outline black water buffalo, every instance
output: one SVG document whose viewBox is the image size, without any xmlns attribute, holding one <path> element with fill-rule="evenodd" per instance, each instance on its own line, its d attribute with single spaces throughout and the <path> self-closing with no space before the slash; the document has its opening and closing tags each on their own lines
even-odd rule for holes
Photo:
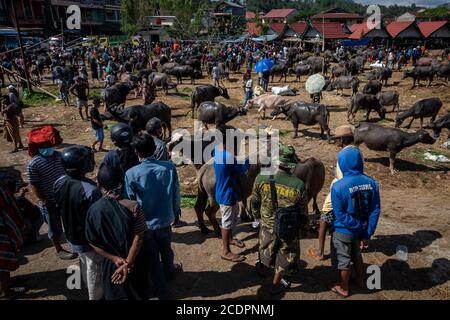
<svg viewBox="0 0 450 320">
<path fill-rule="evenodd" d="M 354 136 L 355 144 L 358 145 L 363 143 L 370 149 L 376 151 L 389 151 L 390 168 L 391 174 L 395 173 L 394 165 L 396 156 L 403 149 L 414 145 L 418 143 L 433 144 L 435 141 L 426 130 L 421 130 L 415 133 L 408 133 L 398 129 L 383 127 L 375 124 L 367 123 L 361 123 L 356 126 Z"/>
<path fill-rule="evenodd" d="M 148 80 L 156 87 L 162 87 L 163 91 L 167 95 L 169 89 L 173 89 L 177 90 L 177 84 L 171 81 L 170 77 L 167 74 L 163 73 L 153 72 L 148 76 Z"/>
<path fill-rule="evenodd" d="M 369 81 L 364 87 L 362 92 L 365 94 L 370 94 L 375 95 L 380 92 L 381 92 L 382 88 L 382 83 L 379 81 L 375 81 L 371 80 L 373 81 Z"/>
<path fill-rule="evenodd" d="M 131 76 L 128 82 L 124 83 L 116 84 L 110 87 L 106 88 L 102 91 L 102 98 L 105 104 L 105 110 L 114 105 L 124 104 L 127 96 L 129 92 L 137 87 L 137 77 Z"/>
<path fill-rule="evenodd" d="M 341 66 L 334 66 L 331 70 L 332 79 L 339 78 L 337 77 L 343 76 L 347 76 L 348 74 L 348 72 L 346 68 Z"/>
<path fill-rule="evenodd" d="M 201 103 L 198 109 L 198 120 L 202 122 L 208 130 L 207 124 L 214 124 L 217 126 L 225 124 L 233 119 L 239 115 L 242 115 L 246 113 L 244 109 L 239 107 L 228 107 L 223 104 L 218 102 L 208 101 Z"/>
<path fill-rule="evenodd" d="M 168 138 L 170 139 L 172 131 L 171 122 L 171 108 L 167 105 L 161 102 L 157 102 L 147 105 L 139 105 L 122 108 L 117 106 L 108 108 L 108 110 L 114 120 L 125 123 L 129 123 L 135 132 L 141 130 L 145 130 L 147 122 L 152 118 L 155 117 L 160 119 L 163 125 L 164 129 L 164 138 Z M 166 135 L 166 129 L 168 129 L 169 136 Z"/>
<path fill-rule="evenodd" d="M 189 58 L 191 59 L 187 59 L 181 62 L 184 65 L 191 66 L 194 70 L 198 70 L 201 71 L 201 60 L 197 59 L 195 59 Z"/>
<path fill-rule="evenodd" d="M 210 85 L 202 85 L 194 88 L 192 92 L 191 98 L 192 114 L 192 119 L 194 116 L 195 108 L 199 106 L 202 102 L 209 101 L 215 101 L 215 98 L 221 96 L 226 99 L 230 99 L 228 92 L 226 88 L 217 87 Z"/>
<path fill-rule="evenodd" d="M 138 80 L 140 81 L 144 78 L 148 78 L 149 75 L 153 73 L 153 70 L 151 69 L 143 69 L 139 71 L 137 75 Z"/>
<path fill-rule="evenodd" d="M 287 82 L 287 77 L 289 69 L 289 67 L 287 63 L 281 63 L 283 64 L 278 64 L 274 65 L 270 71 L 271 79 L 272 83 L 274 80 L 275 75 L 280 75 L 280 80 L 277 82 L 281 82 L 284 76 L 284 82 Z"/>
<path fill-rule="evenodd" d="M 392 71 L 390 68 L 384 67 L 380 67 L 382 68 L 377 68 L 370 71 L 366 76 L 367 80 L 371 81 L 376 80 L 383 82 L 384 80 L 384 85 L 386 86 L 388 82 L 388 81 L 392 76 Z"/>
<path fill-rule="evenodd" d="M 399 101 L 399 93 L 396 91 L 384 91 L 386 92 L 381 92 L 377 93 L 376 97 L 378 100 L 381 106 L 385 107 L 389 106 L 393 106 L 392 112 L 394 112 L 396 108 L 398 113 L 400 108 Z"/>
<path fill-rule="evenodd" d="M 358 92 L 359 84 L 360 82 L 358 78 L 353 76 L 340 76 L 335 80 L 330 83 L 326 89 L 328 91 L 336 90 L 336 95 L 340 90 L 342 95 L 344 89 L 352 89 L 352 96 L 353 96 Z"/>
<path fill-rule="evenodd" d="M 317 124 L 319 124 L 321 129 L 321 138 L 323 139 L 325 131 L 327 140 L 330 141 L 329 116 L 329 112 L 325 105 L 319 104 L 315 104 L 299 101 L 276 107 L 274 111 L 271 114 L 272 118 L 282 113 L 286 115 L 289 119 L 290 118 L 293 125 L 294 131 L 293 138 L 296 138 L 298 135 L 298 128 L 299 124 L 310 126 Z"/>
<path fill-rule="evenodd" d="M 427 128 L 432 129 L 434 132 L 434 136 L 436 139 L 439 138 L 441 133 L 442 129 L 446 129 L 445 128 L 450 131 L 450 112 L 448 112 L 445 116 L 441 117 L 430 124 L 430 125 L 424 127 Z M 449 136 L 450 138 L 450 133 Z"/>
<path fill-rule="evenodd" d="M 434 65 L 432 66 L 435 71 L 436 71 L 436 75 L 440 77 L 445 79 L 447 83 L 449 82 L 450 78 L 450 64 L 437 64 L 439 65 Z"/>
<path fill-rule="evenodd" d="M 194 68 L 188 65 L 185 65 L 181 66 L 176 66 L 169 70 L 165 72 L 176 77 L 179 84 L 182 84 L 182 81 L 183 77 L 187 77 L 191 79 L 191 84 L 195 84 L 195 72 Z"/>
<path fill-rule="evenodd" d="M 167 148 L 172 158 L 172 152 L 178 151 L 182 158 L 183 163 L 192 163 L 197 170 L 201 168 L 202 165 L 206 163 L 213 158 L 213 149 L 210 144 L 216 145 L 215 140 L 215 135 L 208 132 L 200 136 L 192 135 L 180 135 L 175 132 L 172 137 L 172 140 L 167 144 Z M 204 153 L 207 147 L 211 148 L 211 153 Z M 197 150 L 201 150 L 201 157 L 195 155 Z"/>
<path fill-rule="evenodd" d="M 424 99 L 417 102 L 408 110 L 398 115 L 395 126 L 398 128 L 403 123 L 406 118 L 412 117 L 411 122 L 405 128 L 410 128 L 412 124 L 415 119 L 420 119 L 420 127 L 422 130 L 423 124 L 423 118 L 432 117 L 430 122 L 434 122 L 442 106 L 442 101 L 438 98 L 427 98 L 429 99 Z"/>
<path fill-rule="evenodd" d="M 412 87 L 413 89 L 416 85 L 416 81 L 418 86 L 420 86 L 420 80 L 423 80 L 428 79 L 429 82 L 427 86 L 431 86 L 434 76 L 436 72 L 433 68 L 432 66 L 419 66 L 417 67 L 416 67 L 412 70 L 408 70 L 404 71 L 403 79 L 405 79 L 409 77 L 413 78 L 413 83 Z"/>
<path fill-rule="evenodd" d="M 164 73 L 170 72 L 170 70 L 177 66 L 181 65 L 180 64 L 176 62 L 168 62 L 161 66 L 161 72 Z"/>
<path fill-rule="evenodd" d="M 367 110 L 365 117 L 365 121 L 368 121 L 370 114 L 372 110 L 377 112 L 380 118 L 384 119 L 386 111 L 381 105 L 379 101 L 375 95 L 369 94 L 364 94 L 358 93 L 352 98 L 350 107 L 347 115 L 349 123 L 355 120 L 355 116 L 359 109 L 363 109 Z"/>
<path fill-rule="evenodd" d="M 303 75 L 309 75 L 311 71 L 311 66 L 309 65 L 299 64 L 294 67 L 289 69 L 289 74 L 295 73 L 297 82 L 300 82 L 302 74 Z"/>
</svg>

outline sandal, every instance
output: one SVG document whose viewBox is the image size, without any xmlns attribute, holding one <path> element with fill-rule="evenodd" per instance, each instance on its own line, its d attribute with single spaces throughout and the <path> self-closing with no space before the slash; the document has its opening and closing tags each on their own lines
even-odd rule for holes
<svg viewBox="0 0 450 320">
<path fill-rule="evenodd" d="M 312 258 L 316 260 L 317 261 L 325 261 L 324 256 L 322 256 L 318 255 L 316 249 L 312 248 L 309 248 L 307 251 L 307 255 Z"/>
<path fill-rule="evenodd" d="M 341 297 L 342 298 L 348 298 L 349 296 L 349 294 L 346 295 L 342 293 L 337 289 L 337 285 L 335 286 L 330 289 L 331 291 L 332 292 Z"/>
<path fill-rule="evenodd" d="M 231 258 L 226 256 L 221 255 L 221 259 L 224 260 L 235 263 L 243 262 L 246 259 L 245 256 L 239 255 L 235 255 Z"/>
<path fill-rule="evenodd" d="M 236 239 L 238 238 L 233 238 L 230 243 L 230 245 L 237 246 L 235 247 L 241 248 L 241 249 L 246 247 L 244 242 L 240 240 Z"/>
<path fill-rule="evenodd" d="M 77 258 L 79 256 L 76 254 L 65 251 L 61 251 L 57 253 L 58 258 L 62 260 L 72 260 Z"/>
</svg>

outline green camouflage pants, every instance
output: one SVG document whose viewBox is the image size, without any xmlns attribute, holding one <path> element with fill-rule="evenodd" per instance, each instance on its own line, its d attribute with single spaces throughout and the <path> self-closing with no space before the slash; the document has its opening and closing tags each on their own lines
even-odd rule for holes
<svg viewBox="0 0 450 320">
<path fill-rule="evenodd" d="M 298 238 L 288 242 L 278 239 L 272 231 L 265 227 L 261 226 L 259 237 L 259 258 L 262 264 L 269 268 L 274 267 L 276 272 L 285 275 L 290 273 L 297 268 L 300 255 L 300 247 Z"/>
</svg>

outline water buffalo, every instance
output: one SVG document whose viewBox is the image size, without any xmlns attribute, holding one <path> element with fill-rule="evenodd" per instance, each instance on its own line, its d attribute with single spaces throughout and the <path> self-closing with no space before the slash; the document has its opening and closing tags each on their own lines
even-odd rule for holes
<svg viewBox="0 0 450 320">
<path fill-rule="evenodd" d="M 327 140 L 330 142 L 329 116 L 329 112 L 325 105 L 319 104 L 315 104 L 298 101 L 283 105 L 278 106 L 271 114 L 272 117 L 276 116 L 281 113 L 285 114 L 289 118 L 290 118 L 293 125 L 294 131 L 293 138 L 296 138 L 298 135 L 298 128 L 299 124 L 310 126 L 317 124 L 319 124 L 321 129 L 321 138 L 323 139 L 325 131 Z"/>
<path fill-rule="evenodd" d="M 195 84 L 195 72 L 194 68 L 188 65 L 184 65 L 182 66 L 176 66 L 165 72 L 168 74 L 172 75 L 176 77 L 179 84 L 182 84 L 182 81 L 183 77 L 187 77 L 191 79 L 191 84 Z"/>
<path fill-rule="evenodd" d="M 385 107 L 393 105 L 393 109 L 392 112 L 394 112 L 396 108 L 398 113 L 400 108 L 399 101 L 399 93 L 396 91 L 386 91 L 384 92 L 380 92 L 376 94 L 376 98 L 377 98 L 381 106 Z"/>
<path fill-rule="evenodd" d="M 341 66 L 334 66 L 331 71 L 332 79 L 339 78 L 341 76 L 347 76 L 348 74 L 348 72 L 346 68 Z"/>
<path fill-rule="evenodd" d="M 205 213 L 217 234 L 219 231 L 219 226 L 216 219 L 216 213 L 219 207 L 215 199 L 215 187 L 216 181 L 214 168 L 212 163 L 207 163 L 199 170 L 197 175 L 198 189 L 197 198 L 195 207 L 200 229 L 202 233 L 209 233 L 210 231 L 206 226 L 204 220 L 203 213 Z M 325 179 L 325 168 L 323 164 L 320 160 L 313 158 L 309 158 L 304 161 L 300 161 L 297 165 L 293 174 L 304 182 L 308 202 L 313 198 L 313 208 L 315 212 L 319 212 L 316 199 L 323 186 Z M 251 196 L 254 182 L 261 169 L 260 164 L 252 164 L 245 175 L 240 175 L 236 180 L 239 198 L 241 205 L 241 217 L 248 218 L 247 209 L 252 207 L 248 205 Z"/>
<path fill-rule="evenodd" d="M 425 67 L 418 66 L 420 67 L 416 67 L 412 70 L 408 70 L 404 71 L 403 79 L 405 79 L 409 77 L 413 78 L 413 84 L 412 88 L 415 88 L 417 81 L 417 85 L 420 86 L 420 80 L 428 79 L 429 82 L 427 86 L 430 87 L 436 72 L 433 68 L 432 66 L 423 66 Z"/>
<path fill-rule="evenodd" d="M 177 66 L 181 65 L 180 64 L 176 62 L 168 62 L 161 66 L 161 72 L 164 73 L 170 72 L 170 70 Z"/>
<path fill-rule="evenodd" d="M 267 93 L 253 99 L 249 100 L 247 105 L 244 107 L 249 108 L 250 108 L 254 105 L 258 106 L 259 107 L 258 111 L 259 115 L 260 118 L 265 119 L 265 113 L 266 109 L 268 110 L 273 109 L 282 104 L 285 104 L 287 101 L 284 97 L 277 95 Z M 262 112 L 262 116 L 261 118 L 261 114 Z"/>
<path fill-rule="evenodd" d="M 192 92 L 191 98 L 192 114 L 192 119 L 194 116 L 195 108 L 199 106 L 202 102 L 209 101 L 215 101 L 215 98 L 221 96 L 226 99 L 230 99 L 228 92 L 226 88 L 217 87 L 210 85 L 202 85 L 194 88 Z"/>
<path fill-rule="evenodd" d="M 153 72 L 148 76 L 148 80 L 156 87 L 162 87 L 163 91 L 167 95 L 169 89 L 173 89 L 177 90 L 177 84 L 172 82 L 170 78 L 167 74 L 163 73 Z"/>
<path fill-rule="evenodd" d="M 358 78 L 353 76 L 340 76 L 335 80 L 330 83 L 326 89 L 328 91 L 336 90 L 336 96 L 341 90 L 341 96 L 343 92 L 343 89 L 352 89 L 352 96 L 353 96 L 358 92 L 359 84 L 360 82 Z"/>
<path fill-rule="evenodd" d="M 132 126 L 135 131 L 145 130 L 147 122 L 152 118 L 155 117 L 161 120 L 164 128 L 164 138 L 168 138 L 170 139 L 172 131 L 171 122 L 171 108 L 167 105 L 161 102 L 157 102 L 147 105 L 140 105 L 132 106 L 125 108 L 121 108 L 117 106 L 108 108 L 108 110 L 114 120 L 125 123 L 130 123 L 132 120 Z M 168 131 L 168 137 L 166 134 L 166 128 Z"/>
<path fill-rule="evenodd" d="M 201 71 L 201 60 L 197 59 L 193 59 L 192 58 L 182 61 L 183 66 L 184 65 L 191 66 L 194 70 L 198 70 Z"/>
<path fill-rule="evenodd" d="M 270 71 L 271 79 L 272 83 L 274 80 L 275 75 L 280 75 L 280 80 L 277 82 L 281 82 L 284 76 L 284 80 L 285 84 L 287 81 L 287 77 L 289 69 L 287 62 L 282 64 L 278 64 L 274 65 Z"/>
<path fill-rule="evenodd" d="M 395 173 L 394 165 L 396 156 L 403 149 L 414 145 L 418 143 L 432 144 L 436 141 L 431 137 L 427 131 L 423 130 L 413 133 L 408 133 L 398 129 L 383 127 L 375 124 L 367 123 L 361 123 L 356 126 L 354 136 L 355 144 L 358 145 L 364 143 L 370 150 L 379 151 L 389 151 L 390 168 L 391 174 Z"/>
<path fill-rule="evenodd" d="M 207 101 L 200 104 L 198 108 L 198 120 L 202 122 L 208 130 L 207 124 L 216 124 L 216 126 L 227 123 L 239 115 L 245 114 L 245 110 L 241 108 L 237 107 L 228 107 L 223 104 L 218 102 Z"/>
<path fill-rule="evenodd" d="M 125 83 L 116 84 L 110 87 L 106 88 L 102 91 L 102 97 L 105 104 L 105 110 L 107 111 L 110 106 L 124 104 L 127 96 L 129 92 L 137 87 L 137 78 L 133 76 L 130 76 L 130 79 Z"/>
<path fill-rule="evenodd" d="M 434 58 L 430 57 L 421 57 L 423 58 L 419 58 L 416 63 L 416 66 L 430 66 L 437 61 Z"/>
<path fill-rule="evenodd" d="M 390 68 L 384 67 L 380 67 L 382 68 L 376 68 L 370 71 L 366 76 L 367 80 L 371 81 L 376 80 L 383 82 L 384 80 L 384 85 L 387 86 L 388 81 L 392 76 L 392 71 Z"/>
<path fill-rule="evenodd" d="M 289 75 L 292 75 L 290 74 L 295 73 L 297 82 L 300 82 L 302 74 L 303 75 L 309 75 L 311 72 L 311 66 L 309 65 L 299 64 L 294 67 L 295 68 L 290 68 L 289 71 Z"/>
<path fill-rule="evenodd" d="M 362 92 L 365 94 L 370 94 L 375 95 L 380 92 L 381 92 L 382 88 L 382 83 L 379 81 L 369 81 L 364 87 Z"/>
<path fill-rule="evenodd" d="M 353 122 L 357 113 L 359 109 L 363 109 L 367 110 L 365 117 L 365 121 L 368 121 L 370 114 L 372 110 L 376 111 L 380 117 L 384 120 L 386 111 L 381 105 L 379 101 L 375 95 L 358 93 L 352 98 L 350 107 L 348 111 L 347 117 L 349 122 Z"/>
<path fill-rule="evenodd" d="M 445 128 L 450 131 L 450 112 L 448 112 L 446 116 L 441 117 L 430 124 L 424 128 L 431 129 L 434 131 L 434 136 L 436 139 L 440 137 L 441 131 Z M 450 138 L 450 133 L 449 136 Z"/>
<path fill-rule="evenodd" d="M 412 117 L 411 121 L 406 128 L 410 128 L 414 120 L 420 118 L 420 127 L 422 130 L 423 124 L 423 118 L 432 117 L 430 122 L 434 122 L 442 106 L 442 101 L 438 98 L 428 98 L 419 101 L 414 104 L 410 109 L 398 115 L 395 126 L 398 128 L 403 123 L 406 118 Z"/>
<path fill-rule="evenodd" d="M 183 162 L 186 163 L 185 160 L 187 160 L 192 163 L 198 171 L 201 167 L 201 166 L 209 161 L 213 158 L 212 152 L 213 148 L 211 148 L 211 153 L 207 154 L 204 152 L 207 147 L 215 146 L 215 137 L 213 134 L 209 135 L 203 134 L 201 136 L 193 135 L 185 135 L 175 132 L 172 137 L 171 141 L 167 144 L 167 148 L 172 159 L 174 158 L 173 152 L 176 150 L 180 152 Z M 201 157 L 195 155 L 198 150 L 201 150 Z"/>
<path fill-rule="evenodd" d="M 440 77 L 445 79 L 447 83 L 449 82 L 450 78 L 450 64 L 439 64 L 437 65 L 433 65 L 433 69 L 436 71 L 436 75 Z"/>
</svg>

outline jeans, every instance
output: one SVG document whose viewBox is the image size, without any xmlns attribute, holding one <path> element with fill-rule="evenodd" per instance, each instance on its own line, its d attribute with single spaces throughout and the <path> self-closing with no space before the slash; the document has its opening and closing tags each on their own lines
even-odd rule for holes
<svg viewBox="0 0 450 320">
<path fill-rule="evenodd" d="M 78 253 L 80 264 L 80 270 L 83 280 L 87 287 L 89 296 L 89 300 L 100 300 L 103 296 L 102 273 L 102 269 L 103 257 L 94 251 L 87 251 L 89 252 Z"/>
<path fill-rule="evenodd" d="M 154 230 L 148 230 L 145 235 L 143 250 L 145 251 L 144 255 L 146 258 L 147 269 L 150 274 L 150 279 L 152 280 L 157 296 L 161 298 L 167 296 L 168 292 L 166 279 L 168 279 L 173 275 L 174 269 L 174 254 L 171 245 L 172 232 L 170 227 Z"/>
<path fill-rule="evenodd" d="M 39 206 L 39 208 L 43 216 L 45 221 L 48 225 L 48 238 L 53 241 L 54 238 L 59 239 L 61 236 L 63 232 L 61 220 L 61 216 L 59 210 L 54 206 L 43 207 Z"/>
</svg>

